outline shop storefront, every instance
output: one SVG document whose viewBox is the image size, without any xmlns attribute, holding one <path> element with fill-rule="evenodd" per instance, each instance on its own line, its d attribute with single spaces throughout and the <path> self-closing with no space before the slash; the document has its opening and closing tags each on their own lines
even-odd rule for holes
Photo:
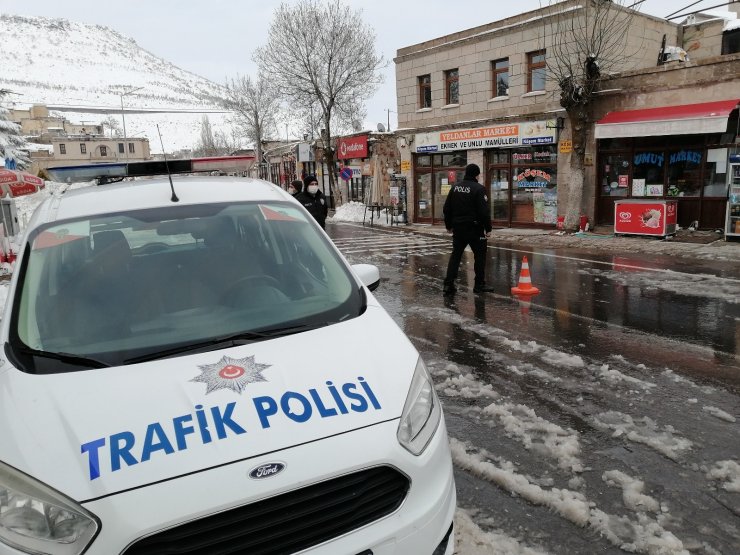
<svg viewBox="0 0 740 555">
<path fill-rule="evenodd" d="M 687 227 L 697 221 L 700 228 L 717 229 L 724 226 L 728 189 L 728 156 L 736 147 L 738 121 L 737 100 L 726 101 L 609 113 L 597 123 L 595 135 L 597 142 L 597 171 L 596 220 L 599 225 L 614 225 L 614 201 L 629 199 L 667 199 L 676 201 L 678 226 Z"/>
<path fill-rule="evenodd" d="M 555 121 L 531 121 L 479 128 L 447 130 L 415 135 L 413 163 L 414 179 L 414 222 L 438 224 L 443 222 L 443 206 L 451 186 L 463 176 L 465 166 L 471 162 L 470 151 L 484 151 L 483 174 L 478 181 L 487 186 L 493 224 L 498 226 L 533 225 L 552 226 L 557 220 L 557 127 Z"/>
</svg>

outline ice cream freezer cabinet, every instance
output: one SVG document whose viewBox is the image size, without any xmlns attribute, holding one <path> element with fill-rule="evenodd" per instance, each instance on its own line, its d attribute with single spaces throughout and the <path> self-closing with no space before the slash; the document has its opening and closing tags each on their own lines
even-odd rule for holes
<svg viewBox="0 0 740 555">
<path fill-rule="evenodd" d="M 627 199 L 615 202 L 614 229 L 614 235 L 626 234 L 664 237 L 670 235 L 675 235 L 677 226 L 677 202 L 673 200 L 664 200 L 660 199 L 650 200 Z"/>
</svg>

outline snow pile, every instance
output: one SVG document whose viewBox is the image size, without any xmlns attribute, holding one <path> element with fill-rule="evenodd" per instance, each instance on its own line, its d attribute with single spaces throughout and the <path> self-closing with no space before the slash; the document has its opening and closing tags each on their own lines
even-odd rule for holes
<svg viewBox="0 0 740 555">
<path fill-rule="evenodd" d="M 628 440 L 647 445 L 672 460 L 677 460 L 682 453 L 692 448 L 693 442 L 674 433 L 675 429 L 669 425 L 660 430 L 658 424 L 647 416 L 640 419 L 635 420 L 629 415 L 615 411 L 609 411 L 598 415 L 593 418 L 593 424 L 598 428 L 604 430 L 613 430 L 613 437 L 625 436 Z"/>
<path fill-rule="evenodd" d="M 622 472 L 617 470 L 612 470 L 603 473 L 602 478 L 606 483 L 622 488 L 623 492 L 623 499 L 625 506 L 636 512 L 647 511 L 656 512 L 660 512 L 660 505 L 658 501 L 653 498 L 642 493 L 644 489 L 644 483 L 640 480 L 633 478 Z"/>
<path fill-rule="evenodd" d="M 548 552 L 524 546 L 517 540 L 498 531 L 494 532 L 486 532 L 477 526 L 469 514 L 462 509 L 458 509 L 455 514 L 456 546 L 455 553 L 467 555 L 548 555 Z"/>
<path fill-rule="evenodd" d="M 515 438 L 522 442 L 526 449 L 557 459 L 560 468 L 577 472 L 583 472 L 583 465 L 578 456 L 580 452 L 580 447 L 578 435 L 574 430 L 567 430 L 536 415 L 535 411 L 530 408 L 520 404 L 516 405 L 509 403 L 498 405 L 494 403 L 483 409 L 484 414 L 498 418 L 506 432 L 507 436 Z"/>
<path fill-rule="evenodd" d="M 668 520 L 669 515 L 658 515 L 657 519 L 653 519 L 640 512 L 636 516 L 636 521 L 626 516 L 611 515 L 600 510 L 580 492 L 557 488 L 545 489 L 533 483 L 524 476 L 517 473 L 515 464 L 498 457 L 494 457 L 484 450 L 468 452 L 472 447 L 454 438 L 450 438 L 450 444 L 453 460 L 456 465 L 517 495 L 534 504 L 548 507 L 567 520 L 580 526 L 592 528 L 614 545 L 626 551 L 654 555 L 689 555 L 682 542 L 672 533 L 663 528 L 662 523 Z"/>
<path fill-rule="evenodd" d="M 740 493 L 740 465 L 738 462 L 731 460 L 718 461 L 713 468 L 707 473 L 707 478 L 714 480 L 725 480 L 726 482 L 722 486 L 726 491 Z"/>
<path fill-rule="evenodd" d="M 338 207 L 333 216 L 327 219 L 327 221 L 338 222 L 370 222 L 371 215 L 365 204 L 355 201 L 351 201 Z M 392 220 L 392 216 L 387 210 L 382 209 L 379 216 L 377 209 L 373 215 L 373 225 L 387 226 L 391 225 Z"/>
<path fill-rule="evenodd" d="M 720 409 L 716 407 L 710 406 L 703 406 L 703 410 L 708 413 L 717 418 L 731 423 L 735 423 L 737 418 Z"/>
</svg>

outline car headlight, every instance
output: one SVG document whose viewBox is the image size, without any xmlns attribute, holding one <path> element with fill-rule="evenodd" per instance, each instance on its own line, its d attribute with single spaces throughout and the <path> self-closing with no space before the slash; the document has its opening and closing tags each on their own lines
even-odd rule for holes
<svg viewBox="0 0 740 555">
<path fill-rule="evenodd" d="M 402 446 L 415 455 L 420 455 L 425 449 L 435 432 L 440 421 L 442 412 L 441 407 L 434 388 L 433 382 L 421 358 L 419 357 L 402 413 L 397 433 L 397 437 Z"/>
<path fill-rule="evenodd" d="M 93 515 L 60 493 L 17 470 L 0 462 L 0 545 L 5 544 L 22 552 L 37 555 L 78 555 L 82 553 L 98 532 L 99 524 Z"/>
</svg>

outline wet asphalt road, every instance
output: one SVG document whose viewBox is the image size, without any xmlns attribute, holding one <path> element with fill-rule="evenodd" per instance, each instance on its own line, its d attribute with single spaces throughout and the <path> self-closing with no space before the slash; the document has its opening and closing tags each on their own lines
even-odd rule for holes
<svg viewBox="0 0 740 555">
<path fill-rule="evenodd" d="M 465 253 L 455 298 L 442 298 L 441 286 L 450 250 L 450 239 L 397 233 L 348 224 L 328 225 L 328 233 L 350 262 L 377 264 L 383 280 L 375 295 L 424 356 L 444 406 L 456 470 L 459 507 L 471 515 L 481 539 L 481 553 L 495 553 L 493 534 L 511 539 L 526 553 L 588 554 L 599 553 L 740 553 L 740 315 L 740 269 L 728 264 L 703 262 L 701 266 L 673 259 L 610 256 L 497 244 L 489 245 L 488 281 L 497 291 L 483 295 L 472 294 L 472 253 Z M 526 303 L 513 298 L 509 289 L 517 283 L 523 255 L 527 255 L 534 285 L 542 291 Z"/>
</svg>

